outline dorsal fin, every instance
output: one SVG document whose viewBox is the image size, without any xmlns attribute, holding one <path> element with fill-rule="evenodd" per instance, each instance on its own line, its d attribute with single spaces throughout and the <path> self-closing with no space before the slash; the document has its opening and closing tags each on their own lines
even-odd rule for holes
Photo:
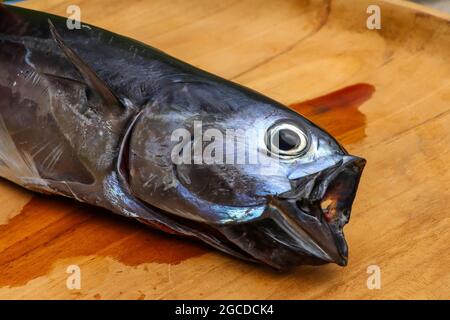
<svg viewBox="0 0 450 320">
<path fill-rule="evenodd" d="M 105 82 L 98 77 L 94 70 L 83 61 L 76 52 L 66 45 L 53 24 L 50 19 L 48 21 L 52 37 L 67 58 L 74 66 L 82 76 L 90 88 L 97 94 L 98 94 L 105 104 L 108 110 L 99 110 L 106 114 L 113 114 L 117 115 L 123 113 L 124 108 L 120 102 Z"/>
</svg>

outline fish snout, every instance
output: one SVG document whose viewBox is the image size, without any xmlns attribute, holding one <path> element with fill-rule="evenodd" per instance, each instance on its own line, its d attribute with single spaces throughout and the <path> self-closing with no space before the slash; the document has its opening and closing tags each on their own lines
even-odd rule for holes
<svg viewBox="0 0 450 320">
<path fill-rule="evenodd" d="M 333 262 L 341 266 L 347 265 L 348 257 L 348 247 L 343 232 L 343 228 L 350 218 L 351 209 L 366 160 L 355 156 L 345 155 L 338 165 L 315 175 L 301 179 L 294 184 L 293 190 L 271 200 L 272 217 L 277 223 L 291 238 L 289 242 L 291 249 L 299 254 L 306 254 L 323 263 Z"/>
<path fill-rule="evenodd" d="M 353 156 L 344 156 L 342 163 L 325 181 L 323 188 L 324 192 L 321 196 L 320 206 L 324 219 L 330 224 L 338 225 L 341 229 L 350 219 L 351 208 L 354 201 L 361 176 L 367 160 Z"/>
</svg>

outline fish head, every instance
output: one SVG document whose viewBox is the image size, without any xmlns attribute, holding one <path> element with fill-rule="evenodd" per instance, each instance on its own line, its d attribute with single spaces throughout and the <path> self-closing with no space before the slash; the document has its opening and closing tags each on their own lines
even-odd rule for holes
<svg viewBox="0 0 450 320">
<path fill-rule="evenodd" d="M 351 155 L 329 134 L 305 118 L 282 105 L 253 91 L 227 82 L 193 81 L 191 76 L 190 81 L 173 81 L 162 89 L 144 110 L 134 127 L 130 141 L 129 170 L 130 187 L 134 195 L 149 205 L 179 219 L 180 223 L 201 233 L 211 233 L 221 250 L 278 268 L 301 264 L 320 264 L 332 262 L 346 266 L 348 252 L 342 229 L 348 221 L 365 160 Z"/>
</svg>

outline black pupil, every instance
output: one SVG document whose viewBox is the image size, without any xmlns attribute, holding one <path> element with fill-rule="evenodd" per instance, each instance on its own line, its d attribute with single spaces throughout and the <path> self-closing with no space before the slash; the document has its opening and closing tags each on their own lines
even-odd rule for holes
<svg viewBox="0 0 450 320">
<path fill-rule="evenodd" d="M 297 133 L 293 132 L 292 130 L 286 129 L 281 129 L 273 136 L 274 142 L 273 140 L 274 145 L 278 147 L 279 150 L 284 151 L 288 151 L 295 148 L 296 147 L 300 144 L 300 138 Z"/>
</svg>

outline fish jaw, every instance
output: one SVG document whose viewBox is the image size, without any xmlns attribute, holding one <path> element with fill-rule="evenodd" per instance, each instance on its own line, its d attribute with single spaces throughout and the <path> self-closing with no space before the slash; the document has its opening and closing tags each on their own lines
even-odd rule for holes
<svg viewBox="0 0 450 320">
<path fill-rule="evenodd" d="M 330 263 L 346 266 L 348 261 L 348 250 L 343 231 L 344 225 L 348 223 L 352 206 L 363 169 L 366 161 L 361 158 L 345 155 L 338 165 L 311 177 L 306 177 L 299 181 L 295 181 L 293 191 L 269 199 L 266 211 L 260 219 L 250 222 L 224 226 L 220 228 L 221 233 L 231 242 L 254 259 L 277 269 L 284 269 L 296 265 L 318 265 Z M 308 179 L 314 183 L 314 188 L 302 188 Z"/>
<path fill-rule="evenodd" d="M 352 205 L 355 198 L 359 182 L 366 163 L 365 159 L 353 156 L 345 155 L 337 166 L 331 168 L 314 177 L 315 179 L 314 187 L 306 192 L 302 190 L 287 195 L 287 197 L 280 196 L 274 199 L 272 203 L 275 208 L 275 219 L 285 225 L 285 229 L 296 239 L 304 241 L 309 238 L 307 250 L 312 256 L 325 262 L 332 262 L 342 266 L 348 265 L 348 247 L 343 232 L 343 227 L 349 222 Z"/>
<path fill-rule="evenodd" d="M 301 178 L 293 181 L 293 190 L 277 196 L 268 197 L 266 207 L 262 215 L 254 220 L 246 221 L 207 224 L 184 219 L 166 212 L 162 213 L 164 217 L 174 219 L 171 223 L 165 225 L 174 230 L 179 234 L 196 238 L 226 253 L 247 261 L 262 263 L 279 270 L 283 270 L 298 265 L 318 265 L 333 263 L 342 266 L 348 265 L 348 250 L 342 229 L 349 221 L 351 209 L 366 160 L 354 156 L 344 155 L 338 164 L 311 176 Z M 310 188 L 303 187 L 309 183 L 314 186 Z"/>
</svg>

